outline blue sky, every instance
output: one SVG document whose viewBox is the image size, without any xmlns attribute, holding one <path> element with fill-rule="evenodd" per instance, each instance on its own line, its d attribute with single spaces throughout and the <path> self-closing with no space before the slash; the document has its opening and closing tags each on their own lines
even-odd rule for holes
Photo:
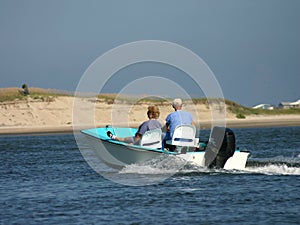
<svg viewBox="0 0 300 225">
<path fill-rule="evenodd" d="M 144 1 L 140 0 L 132 1 L 101 1 L 91 0 L 87 1 L 65 0 L 0 0 L 0 87 L 19 87 L 24 83 L 37 87 L 71 90 L 75 90 L 80 79 L 87 67 L 97 58 L 109 50 L 125 43 L 141 40 L 162 40 L 176 43 L 190 49 L 201 57 L 214 73 L 220 84 L 225 98 L 232 100 L 247 106 L 263 103 L 277 104 L 281 101 L 294 101 L 300 98 L 300 12 L 300 0 L 227 0 L 219 1 L 215 0 L 161 1 Z M 139 73 L 152 70 L 157 73 L 169 70 L 163 67 L 148 64 L 141 68 L 129 68 L 122 80 L 117 74 L 111 79 L 112 87 L 103 90 L 109 92 L 116 92 L 133 79 L 139 78 Z M 197 96 L 197 87 L 190 81 L 171 68 L 172 74 L 169 78 L 181 84 Z"/>
</svg>

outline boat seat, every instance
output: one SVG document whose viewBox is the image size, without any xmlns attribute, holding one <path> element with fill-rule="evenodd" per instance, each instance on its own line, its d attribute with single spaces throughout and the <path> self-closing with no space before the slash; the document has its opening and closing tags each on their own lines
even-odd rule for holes
<svg viewBox="0 0 300 225">
<path fill-rule="evenodd" d="M 192 125 L 187 125 L 180 125 L 175 128 L 174 131 L 173 135 L 171 140 L 167 140 L 166 143 L 167 144 L 171 145 L 184 146 L 195 146 L 196 143 L 195 142 L 197 141 L 195 137 L 196 133 L 196 127 Z"/>
<path fill-rule="evenodd" d="M 145 147 L 152 148 L 161 149 L 162 147 L 162 130 L 160 129 L 153 129 L 155 130 L 151 130 L 144 133 L 141 140 L 140 145 Z"/>
</svg>

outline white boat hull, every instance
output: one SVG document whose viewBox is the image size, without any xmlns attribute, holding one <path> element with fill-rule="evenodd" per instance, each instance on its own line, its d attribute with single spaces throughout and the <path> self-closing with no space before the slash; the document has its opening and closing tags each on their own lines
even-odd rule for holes
<svg viewBox="0 0 300 225">
<path fill-rule="evenodd" d="M 226 162 L 223 169 L 231 170 L 235 169 L 237 170 L 241 170 L 245 169 L 246 164 L 248 157 L 250 153 L 249 152 L 237 151 L 239 150 L 235 151 L 234 155 L 229 158 Z M 187 152 L 186 154 L 182 154 L 176 155 L 179 157 L 193 164 L 201 167 L 205 167 L 205 161 L 204 157 L 205 155 L 205 151 L 200 151 L 202 152 Z"/>
</svg>

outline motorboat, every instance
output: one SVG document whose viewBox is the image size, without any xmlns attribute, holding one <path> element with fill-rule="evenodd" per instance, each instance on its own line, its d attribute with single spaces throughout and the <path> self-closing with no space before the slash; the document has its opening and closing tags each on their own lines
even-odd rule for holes
<svg viewBox="0 0 300 225">
<path fill-rule="evenodd" d="M 174 148 L 166 148 L 162 141 L 162 131 L 159 129 L 148 131 L 143 135 L 142 139 L 138 145 L 129 144 L 115 140 L 106 134 L 111 133 L 119 137 L 123 137 L 134 136 L 137 131 L 137 128 L 119 127 L 114 127 L 106 125 L 105 127 L 93 128 L 81 130 L 89 145 L 101 159 L 104 163 L 114 168 L 121 168 L 131 164 L 142 164 L 162 156 L 163 155 L 168 155 L 178 157 L 194 165 L 202 167 L 217 167 L 229 170 L 244 170 L 250 152 L 240 150 L 235 147 L 235 138 L 233 133 L 227 132 L 231 129 L 223 128 L 212 129 L 218 132 L 212 132 L 208 141 L 200 141 L 199 137 L 195 137 L 196 131 L 195 127 L 188 125 L 184 125 L 176 127 L 172 139 L 166 143 Z M 213 134 L 222 132 L 219 145 L 215 143 L 219 141 L 217 141 Z"/>
</svg>

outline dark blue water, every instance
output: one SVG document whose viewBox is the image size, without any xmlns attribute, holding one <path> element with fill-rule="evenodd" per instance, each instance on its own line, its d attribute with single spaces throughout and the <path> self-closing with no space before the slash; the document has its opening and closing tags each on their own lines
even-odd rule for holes
<svg viewBox="0 0 300 225">
<path fill-rule="evenodd" d="M 7 224 L 300 224 L 300 127 L 282 128 L 234 129 L 240 148 L 250 150 L 251 155 L 245 171 L 202 170 L 198 168 L 188 168 L 157 184 L 138 187 L 127 186 L 107 180 L 90 168 L 78 149 L 73 134 L 63 134 L 16 136 L 0 136 L 0 224 Z M 121 171 L 110 170 L 103 166 L 103 173 L 120 176 L 124 179 L 132 179 L 137 174 L 152 175 L 160 172 L 154 165 L 151 169 L 147 167 L 142 170 L 140 166 L 132 166 Z"/>
</svg>

